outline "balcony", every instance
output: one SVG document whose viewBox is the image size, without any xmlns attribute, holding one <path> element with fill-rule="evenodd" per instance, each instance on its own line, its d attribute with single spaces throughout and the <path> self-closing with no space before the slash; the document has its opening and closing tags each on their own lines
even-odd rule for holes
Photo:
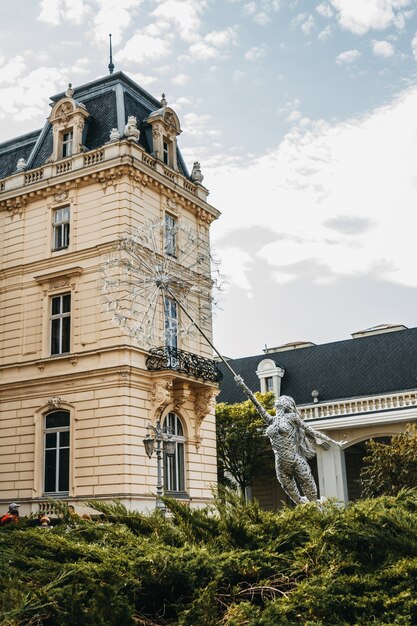
<svg viewBox="0 0 417 626">
<path fill-rule="evenodd" d="M 42 166 L 35 169 L 31 169 L 21 172 L 16 172 L 4 179 L 0 180 L 0 194 L 9 195 L 15 195 L 20 192 L 25 192 L 27 187 L 40 187 L 53 184 L 55 178 L 63 178 L 65 182 L 75 176 L 85 176 L 91 168 L 100 171 L 104 168 L 110 168 L 121 164 L 134 162 L 135 166 L 142 170 L 144 174 L 149 174 L 154 177 L 160 177 L 161 182 L 167 182 L 180 188 L 202 200 L 206 201 L 208 192 L 202 185 L 197 185 L 177 171 L 170 168 L 150 155 L 140 146 L 133 142 L 124 139 L 114 142 L 109 142 L 98 149 L 75 154 L 70 157 L 59 161 L 46 163 Z"/>
<path fill-rule="evenodd" d="M 220 382 L 222 375 L 214 360 L 203 357 L 172 347 L 164 346 L 165 347 L 152 348 L 146 362 L 147 370 L 154 371 L 171 370 L 176 372 L 185 374 L 211 382 Z"/>
</svg>

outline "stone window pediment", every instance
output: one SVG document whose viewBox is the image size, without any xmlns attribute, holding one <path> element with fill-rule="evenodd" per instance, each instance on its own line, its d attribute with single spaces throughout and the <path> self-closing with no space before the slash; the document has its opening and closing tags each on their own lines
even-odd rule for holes
<svg viewBox="0 0 417 626">
<path fill-rule="evenodd" d="M 73 99 L 72 94 L 72 90 L 68 89 L 64 98 L 63 98 L 53 105 L 51 114 L 48 119 L 53 129 L 53 148 L 52 161 L 67 158 L 82 151 L 83 149 L 83 132 L 86 120 L 90 116 L 84 104 L 80 103 Z"/>
</svg>

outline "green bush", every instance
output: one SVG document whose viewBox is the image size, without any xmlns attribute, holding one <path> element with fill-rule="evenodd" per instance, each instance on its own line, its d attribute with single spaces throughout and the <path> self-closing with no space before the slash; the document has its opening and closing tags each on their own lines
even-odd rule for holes
<svg viewBox="0 0 417 626">
<path fill-rule="evenodd" d="M 312 503 L 274 513 L 261 510 L 256 503 L 245 503 L 238 495 L 223 492 L 211 508 L 196 511 L 174 500 L 166 499 L 171 514 L 165 518 L 158 512 L 147 516 L 126 510 L 121 504 L 90 503 L 101 513 L 101 520 L 91 522 L 68 517 L 64 506 L 57 505 L 60 523 L 49 529 L 31 526 L 23 520 L 16 527 L 0 529 L 0 624 L 4 626 L 79 626 L 89 624 L 96 626 L 162 626 L 172 624 L 184 626 L 242 626 L 380 624 L 417 624 L 417 490 L 403 490 L 398 495 L 357 502 L 343 508 L 331 502 L 318 506 Z"/>
</svg>

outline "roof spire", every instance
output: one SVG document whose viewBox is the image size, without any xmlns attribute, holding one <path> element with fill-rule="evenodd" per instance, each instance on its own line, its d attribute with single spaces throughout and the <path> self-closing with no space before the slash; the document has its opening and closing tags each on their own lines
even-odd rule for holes
<svg viewBox="0 0 417 626">
<path fill-rule="evenodd" d="M 109 48 L 110 52 L 109 57 L 110 55 L 110 61 L 108 65 L 109 73 L 110 74 L 112 74 L 114 70 L 114 65 L 112 59 L 112 43 L 111 39 L 112 35 L 110 33 L 109 36 Z"/>
</svg>

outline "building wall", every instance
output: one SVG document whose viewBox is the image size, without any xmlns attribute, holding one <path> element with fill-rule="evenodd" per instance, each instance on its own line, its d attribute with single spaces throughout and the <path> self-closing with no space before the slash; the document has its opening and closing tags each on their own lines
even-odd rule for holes
<svg viewBox="0 0 417 626">
<path fill-rule="evenodd" d="M 146 457 L 142 441 L 149 421 L 154 424 L 169 411 L 175 411 L 182 420 L 187 434 L 186 455 L 186 488 L 192 503 L 197 504 L 211 499 L 211 488 L 216 482 L 215 428 L 213 403 L 218 386 L 173 371 L 149 372 L 146 367 L 147 352 L 139 347 L 119 328 L 111 323 L 111 316 L 101 304 L 102 267 L 119 235 L 137 226 L 162 220 L 166 211 L 171 212 L 202 234 L 209 246 L 209 224 L 217 213 L 198 196 L 190 197 L 190 192 L 178 193 L 176 183 L 165 179 L 162 172 L 142 164 L 143 149 L 128 142 L 122 141 L 106 148 L 104 162 L 85 167 L 83 172 L 68 173 L 20 187 L 14 176 L 16 191 L 0 194 L 1 271 L 0 278 L 0 329 L 2 346 L 0 359 L 0 502 L 19 499 L 22 514 L 36 509 L 45 498 L 42 490 L 44 415 L 55 406 L 71 412 L 71 473 L 69 499 L 78 502 L 93 498 L 119 498 L 131 508 L 153 508 L 156 480 L 156 461 Z M 71 293 L 71 351 L 65 355 L 50 356 L 50 298 L 62 293 Z M 52 214 L 55 208 L 71 206 L 71 229 L 70 244 L 67 250 L 52 252 Z M 178 347 L 202 356 L 211 357 L 210 347 L 198 336 L 184 338 Z M 12 210 L 15 194 L 24 192 L 23 210 Z M 123 165 L 123 157 L 135 158 L 135 168 Z M 211 326 L 203 327 L 210 336 Z M 162 384 L 165 392 L 157 397 Z"/>
</svg>

